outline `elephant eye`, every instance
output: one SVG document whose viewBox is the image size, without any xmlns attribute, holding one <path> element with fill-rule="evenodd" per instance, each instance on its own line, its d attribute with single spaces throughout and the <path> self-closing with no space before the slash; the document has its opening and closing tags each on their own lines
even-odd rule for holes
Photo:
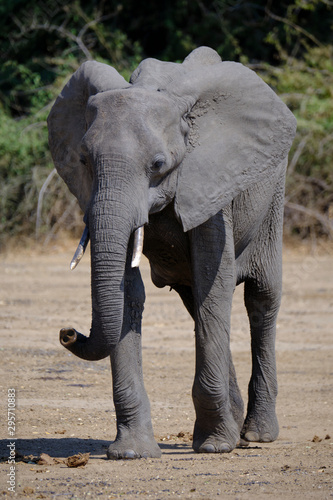
<svg viewBox="0 0 333 500">
<path fill-rule="evenodd" d="M 154 160 L 152 166 L 153 170 L 155 171 L 159 171 L 165 164 L 165 158 L 161 156 L 156 156 Z"/>
<path fill-rule="evenodd" d="M 153 165 L 154 169 L 158 170 L 158 169 L 162 168 L 165 162 L 162 160 L 158 160 L 156 161 L 155 161 Z"/>
</svg>

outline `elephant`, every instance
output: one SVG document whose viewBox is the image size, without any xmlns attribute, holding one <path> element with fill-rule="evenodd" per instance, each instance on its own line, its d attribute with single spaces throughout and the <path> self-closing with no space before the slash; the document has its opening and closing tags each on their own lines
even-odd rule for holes
<svg viewBox="0 0 333 500">
<path fill-rule="evenodd" d="M 281 299 L 282 263 L 282 234 L 285 178 L 289 151 L 295 135 L 296 121 L 292 113 L 271 88 L 252 70 L 237 62 L 223 61 L 216 51 L 208 47 L 199 47 L 191 52 L 182 63 L 166 62 L 151 58 L 144 59 L 132 74 L 128 82 L 111 66 L 95 61 L 85 61 L 71 77 L 55 101 L 48 118 L 49 146 L 56 169 L 78 201 L 84 215 L 85 229 L 71 267 L 75 267 L 90 239 L 91 266 L 92 318 L 89 338 L 69 326 L 60 330 L 60 343 L 71 352 L 84 360 L 100 360 L 110 355 L 114 406 L 116 413 L 117 433 L 107 452 L 108 459 L 161 457 L 161 450 L 154 438 L 150 405 L 143 381 L 141 345 L 141 322 L 145 299 L 145 291 L 138 264 L 142 252 L 149 259 L 152 282 L 158 287 L 169 286 L 178 293 L 194 322 L 195 340 L 195 371 L 192 393 L 195 415 L 192 450 L 201 453 L 223 453 L 232 451 L 240 442 L 271 442 L 277 438 L 279 429 L 276 413 L 277 381 L 275 353 L 276 321 Z M 246 417 L 230 350 L 230 321 L 233 292 L 239 283 L 244 283 L 244 300 L 249 319 L 252 359 L 252 372 L 248 387 L 248 399 Z"/>
</svg>

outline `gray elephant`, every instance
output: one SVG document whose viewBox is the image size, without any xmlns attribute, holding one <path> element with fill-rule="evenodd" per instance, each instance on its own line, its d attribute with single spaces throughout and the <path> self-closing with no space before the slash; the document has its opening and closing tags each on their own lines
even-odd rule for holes
<svg viewBox="0 0 333 500">
<path fill-rule="evenodd" d="M 90 236 L 91 247 L 92 324 L 89 338 L 69 327 L 61 330 L 60 341 L 69 351 L 86 360 L 97 360 L 111 356 L 114 404 L 117 418 L 117 435 L 107 452 L 109 458 L 160 457 L 161 451 L 153 436 L 149 403 L 143 383 L 141 355 L 141 320 L 145 298 L 144 288 L 138 267 L 143 225 L 145 230 L 143 251 L 150 261 L 152 282 L 158 287 L 171 286 L 178 294 L 195 322 L 196 366 L 192 395 L 196 413 L 192 448 L 198 452 L 211 453 L 231 452 L 240 440 L 266 442 L 274 441 L 279 433 L 275 407 L 277 388 L 275 354 L 275 329 L 281 294 L 281 255 L 285 173 L 288 153 L 295 134 L 296 124 L 294 116 L 270 88 L 251 70 L 238 63 L 222 61 L 215 51 L 206 46 L 195 50 L 180 64 L 148 59 L 141 62 L 128 83 L 110 66 L 93 61 L 85 62 L 73 75 L 55 102 L 48 119 L 50 149 L 57 170 L 77 199 L 85 215 L 86 228 L 72 266 L 76 265 Z M 245 281 L 245 301 L 251 330 L 252 374 L 249 384 L 247 413 L 244 421 L 243 406 L 230 351 L 230 319 L 232 299 L 235 286 Z"/>
</svg>

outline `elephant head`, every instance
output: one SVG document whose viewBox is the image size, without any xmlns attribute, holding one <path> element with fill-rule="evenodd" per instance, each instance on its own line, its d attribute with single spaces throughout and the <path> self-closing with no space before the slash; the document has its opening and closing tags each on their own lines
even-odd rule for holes
<svg viewBox="0 0 333 500">
<path fill-rule="evenodd" d="M 48 119 L 50 148 L 57 170 L 79 202 L 84 213 L 91 239 L 92 295 L 92 324 L 89 339 L 73 331 L 63 335 L 63 344 L 75 354 L 85 359 L 101 359 L 107 356 L 118 342 L 122 328 L 125 269 L 131 234 L 148 222 L 149 214 L 161 210 L 168 204 L 173 203 L 176 216 L 186 232 L 209 219 L 241 192 L 265 177 L 274 175 L 274 171 L 287 155 L 295 133 L 295 119 L 289 110 L 276 95 L 256 74 L 239 63 L 223 62 L 215 51 L 206 47 L 202 47 L 192 52 L 181 64 L 146 59 L 137 67 L 128 84 L 111 66 L 91 61 L 84 63 L 71 78 L 55 102 Z"/>
</svg>

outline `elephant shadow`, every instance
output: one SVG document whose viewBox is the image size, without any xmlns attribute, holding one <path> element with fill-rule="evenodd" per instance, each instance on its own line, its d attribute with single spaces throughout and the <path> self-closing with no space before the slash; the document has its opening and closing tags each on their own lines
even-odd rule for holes
<svg viewBox="0 0 333 500">
<path fill-rule="evenodd" d="M 80 453 L 90 453 L 90 459 L 106 459 L 106 452 L 111 442 L 106 440 L 71 438 L 47 438 L 15 439 L 16 462 L 22 461 L 27 462 L 30 457 L 32 462 L 39 457 L 43 452 L 53 458 L 65 458 Z M 159 443 L 160 448 L 169 454 L 176 453 L 188 453 L 192 452 L 190 444 L 182 443 L 183 444 Z M 0 440 L 0 462 L 7 462 L 9 455 L 9 449 L 10 439 Z"/>
<path fill-rule="evenodd" d="M 90 453 L 90 458 L 96 459 L 106 457 L 106 450 L 110 443 L 109 441 L 91 439 L 69 438 L 46 438 L 18 439 L 15 440 L 15 449 L 17 456 L 17 461 L 21 460 L 26 461 L 26 457 L 32 456 L 38 458 L 43 452 L 53 458 L 62 458 L 74 455 L 80 453 Z M 0 440 L 0 450 L 1 461 L 7 460 L 9 455 L 8 447 L 10 439 Z"/>
</svg>

